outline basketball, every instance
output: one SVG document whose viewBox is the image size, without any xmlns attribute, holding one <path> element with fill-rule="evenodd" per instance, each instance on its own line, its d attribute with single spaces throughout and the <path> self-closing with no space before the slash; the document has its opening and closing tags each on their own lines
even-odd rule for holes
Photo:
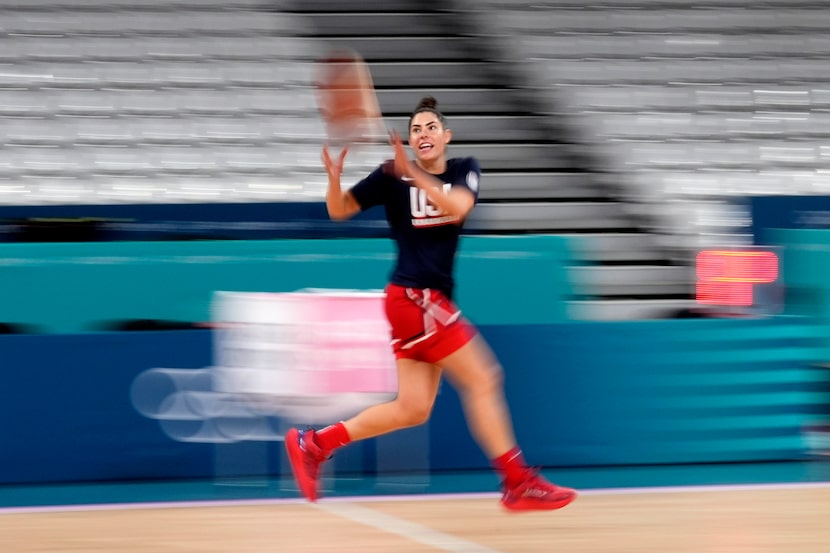
<svg viewBox="0 0 830 553">
<path fill-rule="evenodd" d="M 386 135 L 383 131 L 382 117 L 368 66 L 359 54 L 350 50 L 340 50 L 331 53 L 319 61 L 317 76 L 315 83 L 318 107 L 325 123 L 329 141 L 343 143 L 371 141 Z"/>
</svg>

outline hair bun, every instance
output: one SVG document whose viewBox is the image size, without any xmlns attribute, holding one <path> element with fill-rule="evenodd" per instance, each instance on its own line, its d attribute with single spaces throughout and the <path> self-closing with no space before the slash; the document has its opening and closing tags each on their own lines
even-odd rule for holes
<svg viewBox="0 0 830 553">
<path fill-rule="evenodd" d="M 438 108 L 437 107 L 438 102 L 434 97 L 430 96 L 426 96 L 421 99 L 415 110 L 426 109 L 434 110 Z"/>
</svg>

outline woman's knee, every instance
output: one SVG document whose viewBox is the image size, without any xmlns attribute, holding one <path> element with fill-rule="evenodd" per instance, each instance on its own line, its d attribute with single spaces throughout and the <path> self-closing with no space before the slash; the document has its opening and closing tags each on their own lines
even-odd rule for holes
<svg viewBox="0 0 830 553">
<path fill-rule="evenodd" d="M 421 401 L 399 401 L 398 417 L 399 423 L 402 427 L 409 427 L 421 425 L 428 421 L 432 413 L 433 402 Z"/>
<path fill-rule="evenodd" d="M 469 386 L 470 393 L 487 394 L 501 391 L 504 385 L 503 377 L 503 373 L 499 365 L 494 365 L 488 369 L 490 370 L 482 371 L 476 378 L 472 380 Z"/>
<path fill-rule="evenodd" d="M 503 385 L 503 370 L 498 360 L 483 340 L 475 339 L 444 360 L 444 366 L 448 375 L 453 381 L 455 386 L 463 392 L 475 394 L 492 392 L 501 389 Z"/>
</svg>

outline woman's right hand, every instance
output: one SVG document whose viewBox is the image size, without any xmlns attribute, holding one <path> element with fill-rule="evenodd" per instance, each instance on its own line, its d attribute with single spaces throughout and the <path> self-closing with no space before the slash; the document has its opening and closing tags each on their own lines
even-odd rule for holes
<svg viewBox="0 0 830 553">
<path fill-rule="evenodd" d="M 343 170 L 345 158 L 348 152 L 348 146 L 344 146 L 340 154 L 336 160 L 332 158 L 327 145 L 324 145 L 322 152 L 322 160 L 327 173 L 330 178 L 339 178 Z"/>
</svg>

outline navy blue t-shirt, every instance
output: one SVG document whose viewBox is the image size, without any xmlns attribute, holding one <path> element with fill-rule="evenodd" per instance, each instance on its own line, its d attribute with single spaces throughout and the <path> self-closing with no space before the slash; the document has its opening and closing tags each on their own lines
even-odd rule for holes
<svg viewBox="0 0 830 553">
<path fill-rule="evenodd" d="M 454 286 L 453 271 L 454 262 L 462 227 L 457 217 L 447 215 L 428 202 L 427 192 L 396 178 L 391 172 L 388 162 L 376 169 L 352 188 L 351 192 L 363 211 L 377 205 L 384 205 L 393 238 L 398 246 L 398 259 L 390 279 L 391 283 L 409 287 L 438 289 L 451 298 Z M 463 187 L 469 189 L 477 199 L 479 190 L 480 168 L 476 158 L 449 158 L 445 173 L 434 176 L 443 182 L 445 194 L 452 187 Z"/>
</svg>

